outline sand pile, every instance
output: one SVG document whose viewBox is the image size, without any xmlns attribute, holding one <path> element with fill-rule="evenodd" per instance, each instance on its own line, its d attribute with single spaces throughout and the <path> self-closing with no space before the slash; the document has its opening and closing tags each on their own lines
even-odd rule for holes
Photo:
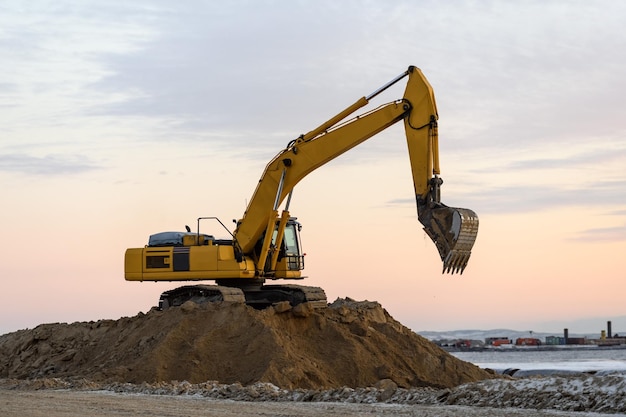
<svg viewBox="0 0 626 417">
<path fill-rule="evenodd" d="M 199 305 L 191 303 L 164 311 L 155 310 L 129 318 L 67 324 L 44 324 L 37 327 L 0 336 L 0 378 L 78 377 L 101 382 L 128 382 L 187 381 L 191 383 L 218 381 L 225 384 L 267 382 L 286 389 L 301 388 L 368 387 L 387 379 L 404 388 L 426 386 L 444 388 L 495 376 L 471 364 L 459 360 L 397 322 L 376 302 L 358 302 L 348 299 L 338 299 L 326 308 L 311 310 L 305 304 L 292 308 L 285 304 L 259 311 L 245 305 L 224 302 Z"/>
</svg>

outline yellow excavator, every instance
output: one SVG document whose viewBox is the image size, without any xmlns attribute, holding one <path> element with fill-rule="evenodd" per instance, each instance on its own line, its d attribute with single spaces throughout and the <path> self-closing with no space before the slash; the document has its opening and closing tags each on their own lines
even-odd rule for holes
<svg viewBox="0 0 626 417">
<path fill-rule="evenodd" d="M 438 147 L 437 110 L 432 87 L 418 67 L 410 66 L 406 71 L 369 95 L 362 98 L 315 129 L 293 140 L 269 162 L 243 215 L 232 233 L 217 217 L 199 217 L 195 233 L 186 225 L 186 232 L 165 232 L 152 235 L 146 247 L 127 249 L 125 255 L 125 279 L 129 281 L 196 281 L 213 280 L 218 285 L 187 285 L 162 293 L 158 307 L 162 309 L 180 305 L 190 300 L 198 303 L 216 301 L 244 302 L 256 308 L 263 308 L 284 301 L 293 305 L 308 302 L 315 306 L 326 305 L 326 296 L 322 288 L 296 285 L 266 285 L 267 280 L 297 280 L 303 278 L 304 258 L 300 243 L 301 224 L 288 213 L 294 186 L 309 173 L 399 121 L 404 123 L 416 198 L 418 219 L 437 248 L 443 264 L 443 273 L 462 273 L 468 262 L 478 231 L 478 217 L 472 210 L 445 206 L 440 200 L 441 184 Z M 371 99 L 408 76 L 403 98 L 386 104 L 347 120 L 349 116 L 369 103 Z M 212 235 L 199 232 L 201 222 L 209 221 L 228 232 L 229 239 L 217 239 Z"/>
</svg>

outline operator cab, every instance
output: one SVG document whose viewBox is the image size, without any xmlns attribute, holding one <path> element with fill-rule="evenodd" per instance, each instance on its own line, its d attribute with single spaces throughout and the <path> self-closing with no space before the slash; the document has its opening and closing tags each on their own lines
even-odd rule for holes
<svg viewBox="0 0 626 417">
<path fill-rule="evenodd" d="M 300 231 L 302 227 L 295 217 L 289 219 L 285 228 L 281 251 L 283 257 L 287 257 L 287 270 L 300 270 L 304 269 L 304 255 L 302 251 L 300 240 Z M 275 229 L 273 237 L 273 242 L 275 245 L 277 232 Z"/>
</svg>

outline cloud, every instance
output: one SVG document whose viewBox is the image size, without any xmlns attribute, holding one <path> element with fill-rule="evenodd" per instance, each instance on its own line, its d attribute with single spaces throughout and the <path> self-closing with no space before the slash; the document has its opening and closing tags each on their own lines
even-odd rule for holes
<svg viewBox="0 0 626 417">
<path fill-rule="evenodd" d="M 580 241 L 585 242 L 619 242 L 626 241 L 626 225 L 622 226 L 601 228 L 588 229 L 580 232 L 572 240 Z"/>
<path fill-rule="evenodd" d="M 536 155 L 530 156 L 521 155 L 504 161 L 498 170 L 507 172 L 516 171 L 520 172 L 529 171 L 563 169 L 578 169 L 580 173 L 589 170 L 597 171 L 598 168 L 605 167 L 609 164 L 614 163 L 618 166 L 622 166 L 626 160 L 626 140 L 619 138 L 613 139 L 607 138 L 596 143 L 592 142 L 566 145 L 548 144 L 542 147 L 534 148 Z M 556 155 L 551 157 L 541 155 Z"/>
<path fill-rule="evenodd" d="M 80 174 L 103 168 L 84 157 L 79 155 L 50 155 L 39 157 L 22 154 L 5 154 L 0 156 L 0 171 L 25 174 L 29 175 L 48 176 Z"/>
<path fill-rule="evenodd" d="M 626 206 L 626 196 L 623 191 L 626 187 L 626 180 L 621 181 L 609 182 L 594 186 L 568 189 L 554 185 L 514 185 L 510 186 L 472 187 L 472 192 L 454 192 L 455 201 L 461 201 L 464 206 L 469 207 L 479 213 L 492 213 L 497 214 L 520 213 L 562 207 L 621 207 Z M 397 198 L 387 202 L 388 205 L 415 205 L 415 198 Z M 446 190 L 442 188 L 442 200 L 444 204 L 448 204 L 450 193 L 446 194 Z"/>
<path fill-rule="evenodd" d="M 330 71 L 325 65 L 337 54 L 332 51 L 340 47 L 333 44 L 331 33 L 340 23 L 340 19 L 323 9 L 296 2 L 287 2 L 276 8 L 254 3 L 230 2 L 217 5 L 210 3 L 199 3 L 193 8 L 152 10 L 152 14 L 158 23 L 159 37 L 132 55 L 102 55 L 104 64 L 112 70 L 109 76 L 94 84 L 93 88 L 109 91 L 132 90 L 141 92 L 141 96 L 122 103 L 104 106 L 99 110 L 107 114 L 163 116 L 177 118 L 182 122 L 203 123 L 205 128 L 227 128 L 234 124 L 243 127 L 270 127 L 265 122 L 273 104 L 284 111 L 296 101 L 305 109 L 308 101 L 318 100 L 313 92 L 320 90 L 318 83 L 329 89 L 337 83 L 327 84 L 322 81 Z M 332 27 L 322 30 L 322 20 L 307 18 L 307 14 L 324 15 L 323 21 Z M 310 26 L 306 31 L 301 30 L 301 22 L 306 20 Z M 326 55 L 319 54 L 325 48 L 329 48 Z M 300 97 L 296 97 L 296 86 L 300 89 Z M 319 35 L 310 36 L 314 29 Z M 310 59 L 312 52 L 316 59 Z"/>
<path fill-rule="evenodd" d="M 90 108 L 91 114 L 169 119 L 171 132 L 196 131 L 215 131 L 213 138 L 239 136 L 237 144 L 256 147 L 262 138 L 264 146 L 279 147 L 287 140 L 315 126 L 392 78 L 410 64 L 421 66 L 433 84 L 440 107 L 442 129 L 455 148 L 461 150 L 525 149 L 547 143 L 583 143 L 598 135 L 611 136 L 619 125 L 624 130 L 619 91 L 626 89 L 626 64 L 620 51 L 626 47 L 621 31 L 624 7 L 611 2 L 564 7 L 563 3 L 528 2 L 522 6 L 503 3 L 489 4 L 460 2 L 452 7 L 439 3 L 401 1 L 378 6 L 372 3 L 360 8 L 356 2 L 287 2 L 276 8 L 265 2 L 234 2 L 222 3 L 193 2 L 193 7 L 179 8 L 163 2 L 142 10 L 142 19 L 132 12 L 129 19 L 155 35 L 131 53 L 100 53 L 97 57 L 109 73 L 89 86 L 98 92 L 124 94 L 125 99 Z M 413 18 L 428 13 L 429 19 Z"/>
<path fill-rule="evenodd" d="M 30 63 L 40 62 L 42 68 L 58 68 L 48 86 L 68 86 L 69 76 L 78 77 L 70 91 L 55 89 L 54 98 L 92 97 L 88 102 L 68 100 L 67 113 L 118 119 L 139 116 L 156 122 L 162 129 L 150 136 L 153 141 L 198 141 L 211 149 L 227 147 L 252 159 L 265 160 L 283 147 L 288 141 L 309 130 L 401 72 L 410 63 L 421 67 L 435 88 L 440 114 L 442 156 L 472 152 L 484 159 L 482 170 L 519 176 L 532 170 L 582 168 L 626 157 L 620 92 L 626 88 L 626 60 L 618 52 L 626 48 L 620 17 L 626 6 L 610 2 L 567 7 L 563 4 L 534 1 L 523 4 L 459 2 L 452 7 L 444 3 L 400 1 L 383 5 L 368 2 L 367 7 L 356 7 L 360 2 L 287 2 L 276 8 L 274 3 L 240 1 L 217 3 L 196 1 L 184 7 L 173 6 L 167 1 L 109 4 L 98 7 L 66 2 L 43 13 L 33 9 L 21 26 L 12 24 L 21 13 L 8 14 L 4 21 L 11 29 L 11 40 L 28 39 L 13 49 L 25 69 L 41 70 Z M 507 210 L 537 209 L 541 204 L 554 205 L 557 191 L 575 203 L 598 191 L 579 188 L 574 191 L 557 190 L 555 185 L 520 187 L 503 184 L 482 186 L 474 180 L 471 195 L 489 207 Z M 367 153 L 378 159 L 394 151 L 382 144 L 368 147 Z M 358 158 L 341 160 L 345 163 L 363 163 L 367 155 L 360 153 Z M 41 102 L 41 96 L 25 96 L 23 103 Z M 18 91 L 32 91 L 25 80 Z M 53 66 L 61 62 L 71 62 L 71 68 Z M 43 23 L 56 22 L 51 33 Z M 618 171 L 612 181 L 626 180 Z M 393 92 L 392 100 L 400 96 L 402 89 Z M 429 19 L 414 19 L 428 12 Z M 586 154 L 584 147 L 596 146 Z"/>
</svg>

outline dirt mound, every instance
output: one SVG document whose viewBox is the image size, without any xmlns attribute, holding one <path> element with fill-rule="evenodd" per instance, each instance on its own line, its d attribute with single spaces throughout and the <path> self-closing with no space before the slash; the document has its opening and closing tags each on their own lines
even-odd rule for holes
<svg viewBox="0 0 626 417">
<path fill-rule="evenodd" d="M 283 305 L 259 311 L 244 305 L 224 302 L 199 305 L 191 303 L 164 311 L 155 310 L 129 318 L 67 324 L 48 324 L 0 336 L 0 378 L 76 377 L 105 382 L 150 382 L 175 380 L 196 383 L 207 381 L 248 384 L 259 382 L 269 382 L 283 388 L 304 388 L 319 389 L 345 386 L 354 387 L 372 386 L 382 380 L 389 380 L 401 387 L 429 386 L 444 388 L 495 376 L 471 364 L 459 360 L 397 322 L 376 302 L 358 302 L 348 299 L 339 299 L 326 308 L 311 310 L 304 304 L 293 308 Z"/>
</svg>

